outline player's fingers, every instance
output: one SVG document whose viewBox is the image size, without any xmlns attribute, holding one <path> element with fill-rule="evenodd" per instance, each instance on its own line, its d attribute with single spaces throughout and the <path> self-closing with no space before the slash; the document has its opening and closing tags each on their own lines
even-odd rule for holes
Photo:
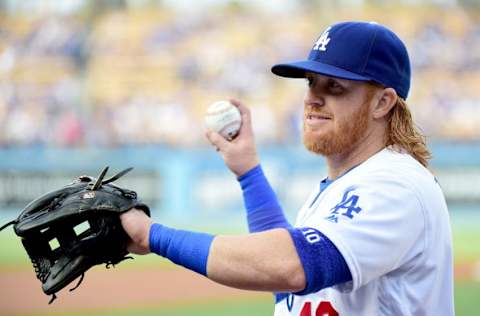
<svg viewBox="0 0 480 316">
<path fill-rule="evenodd" d="M 245 119 L 249 124 L 251 116 L 251 112 L 250 109 L 241 102 L 239 100 L 233 99 L 228 100 L 235 106 L 238 108 L 241 114 L 242 118 L 242 122 L 245 122 Z"/>
<path fill-rule="evenodd" d="M 217 151 L 223 151 L 229 146 L 229 142 L 219 134 L 211 130 L 207 130 L 206 132 L 206 136 L 210 143 L 217 148 Z"/>
<path fill-rule="evenodd" d="M 241 102 L 239 100 L 233 99 L 228 100 L 235 106 L 238 108 L 241 114 L 242 122 L 241 130 L 240 133 L 244 132 L 242 131 L 247 130 L 250 134 L 252 130 L 251 117 L 251 113 L 250 109 Z"/>
</svg>

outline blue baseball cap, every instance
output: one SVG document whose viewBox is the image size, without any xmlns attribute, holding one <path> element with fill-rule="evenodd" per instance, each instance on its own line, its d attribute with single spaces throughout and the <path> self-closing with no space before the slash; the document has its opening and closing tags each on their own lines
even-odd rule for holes
<svg viewBox="0 0 480 316">
<path fill-rule="evenodd" d="M 283 77 L 298 78 L 304 78 L 306 71 L 344 79 L 363 81 L 372 81 L 394 89 L 401 98 L 406 99 L 410 88 L 411 72 L 409 57 L 405 46 L 398 36 L 386 27 L 374 22 L 344 22 L 332 25 L 325 30 L 315 43 L 309 55 L 307 60 L 278 64 L 274 65 L 271 70 L 275 74 Z"/>
</svg>

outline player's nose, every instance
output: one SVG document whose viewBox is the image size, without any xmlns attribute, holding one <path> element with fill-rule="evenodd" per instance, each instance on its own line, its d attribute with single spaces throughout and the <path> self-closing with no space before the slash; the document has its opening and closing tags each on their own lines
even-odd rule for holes
<svg viewBox="0 0 480 316">
<path fill-rule="evenodd" d="M 312 107 L 310 108 L 315 108 L 322 107 L 325 105 L 325 101 L 323 97 L 318 95 L 318 94 L 313 93 L 311 89 L 308 89 L 305 94 L 304 97 L 304 107 L 307 108 Z"/>
</svg>

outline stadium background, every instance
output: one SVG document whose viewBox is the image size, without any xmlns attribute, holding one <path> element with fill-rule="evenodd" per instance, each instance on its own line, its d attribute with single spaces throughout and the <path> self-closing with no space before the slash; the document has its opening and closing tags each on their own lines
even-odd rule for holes
<svg viewBox="0 0 480 316">
<path fill-rule="evenodd" d="M 480 12 L 480 4 L 477 0 L 395 1 L 352 0 L 334 1 L 235 1 L 217 0 L 201 1 L 173 0 L 156 1 L 0 0 L 0 218 L 3 222 L 15 217 L 28 201 L 45 192 L 66 183 L 79 174 L 97 174 L 103 166 L 110 165 L 115 171 L 132 165 L 136 169 L 121 183 L 135 188 L 152 207 L 154 218 L 169 225 L 218 233 L 247 232 L 240 191 L 234 177 L 226 171 L 221 160 L 204 139 L 202 114 L 211 102 L 235 96 L 250 105 L 263 164 L 290 219 L 325 169 L 324 161 L 304 151 L 300 143 L 300 120 L 304 81 L 285 80 L 272 76 L 268 68 L 275 62 L 301 58 L 307 54 L 314 40 L 329 23 L 342 20 L 373 20 L 390 26 L 404 39 L 410 51 L 414 77 L 409 101 L 416 120 L 427 136 L 433 152 L 432 169 L 445 191 L 451 214 L 456 265 L 456 303 L 458 315 L 476 315 L 480 307 Z M 97 267 L 88 272 L 82 286 L 74 292 L 62 291 L 54 305 L 48 306 L 22 247 L 10 229 L 0 233 L 0 315 L 271 315 L 273 303 L 271 295 L 225 289 L 150 255 L 122 264 L 112 271 Z"/>
</svg>

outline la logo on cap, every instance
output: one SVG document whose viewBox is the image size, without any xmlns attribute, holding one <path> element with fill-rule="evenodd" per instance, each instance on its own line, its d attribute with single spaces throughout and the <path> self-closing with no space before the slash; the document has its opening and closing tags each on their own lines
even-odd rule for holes
<svg viewBox="0 0 480 316">
<path fill-rule="evenodd" d="M 332 27 L 328 27 L 321 35 L 319 39 L 316 42 L 312 50 L 315 50 L 326 51 L 327 48 L 326 47 L 330 41 L 331 40 L 329 37 L 329 32 L 331 28 Z"/>
</svg>

